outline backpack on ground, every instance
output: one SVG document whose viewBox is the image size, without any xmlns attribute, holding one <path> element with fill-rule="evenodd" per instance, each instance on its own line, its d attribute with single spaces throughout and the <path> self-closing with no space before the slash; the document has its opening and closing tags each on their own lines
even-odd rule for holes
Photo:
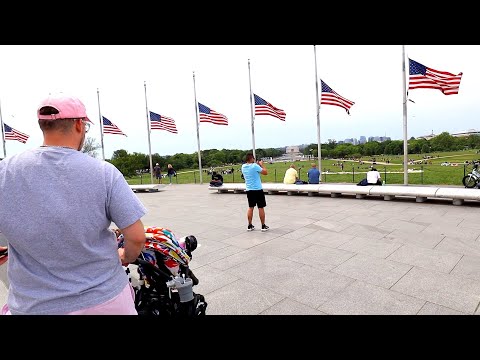
<svg viewBox="0 0 480 360">
<path fill-rule="evenodd" d="M 357 185 L 358 186 L 367 186 L 368 184 L 368 182 L 366 178 L 362 179 Z"/>
</svg>

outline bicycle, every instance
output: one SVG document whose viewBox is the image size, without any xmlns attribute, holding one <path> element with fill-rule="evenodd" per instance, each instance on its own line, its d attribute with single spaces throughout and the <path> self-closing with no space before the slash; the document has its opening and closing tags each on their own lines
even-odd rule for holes
<svg viewBox="0 0 480 360">
<path fill-rule="evenodd" d="M 463 177 L 462 181 L 463 185 L 467 188 L 473 188 L 478 187 L 478 186 L 480 182 L 480 173 L 478 169 L 479 164 L 480 166 L 480 161 L 476 160 L 474 161 L 473 162 L 473 166 L 472 171 Z"/>
</svg>

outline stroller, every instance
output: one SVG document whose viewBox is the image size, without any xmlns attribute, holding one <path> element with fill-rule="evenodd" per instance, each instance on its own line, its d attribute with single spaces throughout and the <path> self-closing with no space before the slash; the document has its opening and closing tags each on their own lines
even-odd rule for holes
<svg viewBox="0 0 480 360">
<path fill-rule="evenodd" d="M 196 237 L 191 235 L 178 239 L 170 229 L 159 227 L 145 227 L 145 233 L 147 238 L 144 249 L 135 262 L 124 267 L 135 292 L 135 305 L 139 315 L 148 316 L 157 316 L 177 318 L 202 317 L 206 315 L 207 303 L 203 295 L 194 292 L 192 287 L 200 283 L 188 266 L 192 258 L 192 253 L 198 246 Z M 118 247 L 123 247 L 123 235 L 116 230 Z"/>
</svg>

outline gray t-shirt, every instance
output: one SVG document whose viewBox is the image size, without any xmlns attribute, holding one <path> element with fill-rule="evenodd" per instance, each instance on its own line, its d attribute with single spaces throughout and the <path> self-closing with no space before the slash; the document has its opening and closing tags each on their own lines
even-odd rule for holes
<svg viewBox="0 0 480 360">
<path fill-rule="evenodd" d="M 128 283 L 128 278 L 122 266 L 118 255 L 116 238 L 110 227 L 112 222 L 121 229 L 134 223 L 146 214 L 146 208 L 131 189 L 118 169 L 108 162 L 97 160 L 82 152 L 60 147 L 38 147 L 0 161 L 0 230 L 7 239 L 9 247 L 8 275 L 9 279 L 9 291 L 7 303 L 12 314 L 62 314 L 94 306 L 109 300 L 120 293 Z"/>
</svg>

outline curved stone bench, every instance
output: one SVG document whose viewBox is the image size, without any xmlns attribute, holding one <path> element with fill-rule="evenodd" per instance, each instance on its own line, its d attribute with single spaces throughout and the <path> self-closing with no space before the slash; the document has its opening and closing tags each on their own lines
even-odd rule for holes
<svg viewBox="0 0 480 360">
<path fill-rule="evenodd" d="M 165 185 L 161 184 L 138 184 L 136 185 L 129 185 L 133 192 L 156 192 L 165 190 Z"/>
<path fill-rule="evenodd" d="M 369 194 L 370 195 L 384 196 L 384 200 L 393 200 L 396 196 L 400 196 L 415 197 L 416 202 L 425 202 L 429 197 L 434 198 L 437 191 L 438 187 L 412 186 L 390 185 L 388 186 L 373 186 Z"/>
<path fill-rule="evenodd" d="M 464 200 L 480 201 L 480 189 L 456 188 L 448 188 L 444 187 L 442 188 L 438 188 L 436 192 L 435 197 L 441 199 L 453 199 L 453 205 L 459 205 L 463 204 Z"/>
<path fill-rule="evenodd" d="M 480 190 L 460 187 L 420 186 L 404 185 L 393 185 L 379 186 L 375 185 L 363 186 L 359 186 L 352 184 L 309 184 L 297 185 L 293 184 L 289 185 L 281 183 L 262 183 L 263 191 L 271 195 L 285 193 L 289 195 L 301 194 L 305 193 L 311 196 L 322 194 L 330 194 L 331 197 L 340 197 L 343 195 L 355 195 L 356 198 L 364 198 L 368 196 L 374 196 L 383 197 L 384 200 L 392 200 L 398 197 L 402 197 L 415 198 L 415 202 L 424 202 L 428 199 L 433 199 L 452 200 L 453 205 L 462 205 L 465 200 L 474 201 L 480 201 Z M 219 187 L 208 186 L 208 189 L 217 191 L 219 193 L 245 193 L 245 183 L 225 183 Z"/>
</svg>

